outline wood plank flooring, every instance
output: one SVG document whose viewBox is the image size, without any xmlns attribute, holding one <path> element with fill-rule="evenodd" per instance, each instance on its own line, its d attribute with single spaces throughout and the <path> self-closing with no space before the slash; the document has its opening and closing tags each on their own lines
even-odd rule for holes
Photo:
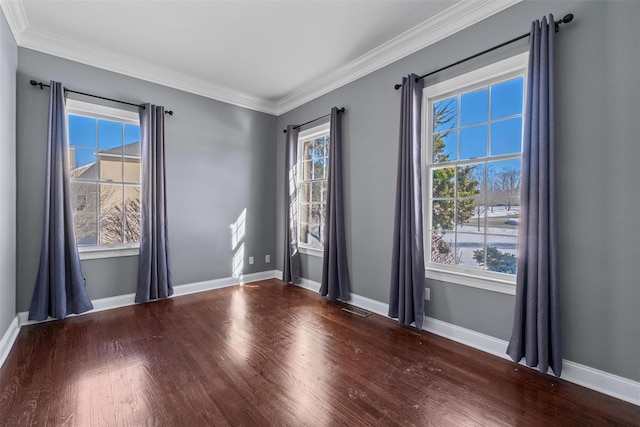
<svg viewBox="0 0 640 427">
<path fill-rule="evenodd" d="M 402 326 L 382 316 L 359 317 L 340 310 L 341 304 L 328 302 L 315 293 L 274 280 L 238 286 L 24 327 L 0 373 L 0 426 L 118 426 L 141 425 L 164 426 L 339 426 L 422 426 L 563 426 L 640 425 L 639 407 L 514 364 L 435 335 Z"/>
</svg>

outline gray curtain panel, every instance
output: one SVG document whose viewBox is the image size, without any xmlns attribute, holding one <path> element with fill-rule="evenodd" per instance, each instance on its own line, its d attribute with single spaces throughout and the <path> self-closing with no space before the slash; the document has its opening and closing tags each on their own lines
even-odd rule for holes
<svg viewBox="0 0 640 427">
<path fill-rule="evenodd" d="M 164 124 L 164 107 L 151 104 L 147 104 L 139 108 L 141 137 L 141 156 L 142 170 L 141 193 L 141 227 L 138 281 L 135 302 L 140 303 L 167 297 L 173 295 L 173 289 L 171 276 L 167 224 L 165 141 Z"/>
<path fill-rule="evenodd" d="M 554 98 L 554 46 L 555 34 L 553 16 L 532 23 L 524 129 L 522 175 L 515 315 L 512 335 L 506 352 L 517 362 L 524 357 L 528 366 L 537 366 L 541 372 L 547 372 L 549 366 L 558 377 L 561 373 L 562 365 L 558 265 L 558 239 L 556 213 L 554 134 L 555 128 L 553 102 Z"/>
<path fill-rule="evenodd" d="M 396 200 L 389 310 L 389 317 L 398 318 L 400 323 L 408 325 L 415 321 L 416 328 L 422 328 L 424 313 L 425 278 L 421 181 L 421 113 L 423 80 L 416 81 L 417 76 L 412 74 L 403 79 L 402 86 Z"/>
<path fill-rule="evenodd" d="M 298 249 L 297 222 L 297 213 L 298 207 L 297 192 L 298 170 L 297 165 L 298 133 L 298 128 L 290 125 L 287 129 L 287 135 L 285 159 L 286 168 L 285 175 L 285 237 L 284 242 L 285 249 L 284 256 L 283 281 L 286 283 L 300 283 L 300 257 Z"/>
<path fill-rule="evenodd" d="M 61 319 L 72 313 L 81 313 L 93 309 L 92 304 L 86 293 L 76 241 L 69 177 L 68 137 L 67 118 L 65 108 L 64 89 L 61 83 L 50 81 L 50 88 L 45 193 L 44 222 L 39 267 L 37 278 L 29 312 L 29 320 L 45 320 L 49 316 Z"/>
<path fill-rule="evenodd" d="M 328 172 L 326 210 L 323 266 L 323 270 L 320 294 L 331 300 L 339 299 L 345 301 L 350 300 L 350 284 L 346 248 L 342 183 L 342 114 L 337 107 L 332 107 L 331 114 L 329 156 L 329 168 Z"/>
</svg>

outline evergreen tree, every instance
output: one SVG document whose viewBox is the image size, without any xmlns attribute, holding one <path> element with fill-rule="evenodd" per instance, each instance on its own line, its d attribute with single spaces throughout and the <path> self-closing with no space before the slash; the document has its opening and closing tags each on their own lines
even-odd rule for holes
<svg viewBox="0 0 640 427">
<path fill-rule="evenodd" d="M 474 168 L 470 166 L 457 167 L 457 176 L 455 167 L 433 168 L 432 186 L 432 193 L 434 198 L 446 198 L 450 200 L 437 200 L 433 202 L 432 216 L 433 226 L 444 231 L 434 231 L 432 235 L 431 250 L 431 258 L 433 262 L 452 264 L 460 261 L 460 255 L 456 255 L 444 238 L 447 230 L 453 230 L 456 225 L 463 225 L 472 217 L 476 208 L 476 200 L 467 197 L 478 195 L 480 191 L 479 186 L 480 182 L 473 177 Z M 434 133 L 433 148 L 433 163 L 445 163 L 450 161 L 450 155 L 444 152 L 446 147 L 444 140 L 453 130 L 453 126 L 448 129 L 439 131 Z M 434 112 L 434 130 L 452 121 L 455 116 L 455 110 L 450 106 L 456 101 L 452 100 L 437 107 Z"/>
</svg>

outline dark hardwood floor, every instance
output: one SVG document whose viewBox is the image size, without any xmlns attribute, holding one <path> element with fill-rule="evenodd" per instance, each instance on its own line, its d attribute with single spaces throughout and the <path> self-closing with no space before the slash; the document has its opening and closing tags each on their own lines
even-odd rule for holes
<svg viewBox="0 0 640 427">
<path fill-rule="evenodd" d="M 235 425 L 257 426 L 416 425 L 453 426 L 555 426 L 640 425 L 639 407 L 517 365 L 426 332 L 400 326 L 395 321 L 375 315 L 364 319 L 340 310 L 340 304 L 328 302 L 315 293 L 274 280 L 243 285 L 24 327 L 0 373 L 0 425 L 5 426 L 115 426 L 138 425 L 178 426 Z"/>
</svg>

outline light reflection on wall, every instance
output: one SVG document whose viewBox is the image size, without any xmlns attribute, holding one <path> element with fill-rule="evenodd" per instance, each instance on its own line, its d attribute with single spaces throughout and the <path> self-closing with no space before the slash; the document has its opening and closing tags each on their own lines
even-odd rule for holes
<svg viewBox="0 0 640 427">
<path fill-rule="evenodd" d="M 233 277 L 237 279 L 238 281 L 242 281 L 243 274 L 244 260 L 244 243 L 242 243 L 237 249 L 234 254 L 232 260 L 232 273 Z"/>
<path fill-rule="evenodd" d="M 244 208 L 234 223 L 230 224 L 231 236 L 231 248 L 233 252 L 232 261 L 232 276 L 237 279 L 238 283 L 242 281 L 244 262 L 244 240 L 246 229 L 246 208 Z"/>
</svg>

